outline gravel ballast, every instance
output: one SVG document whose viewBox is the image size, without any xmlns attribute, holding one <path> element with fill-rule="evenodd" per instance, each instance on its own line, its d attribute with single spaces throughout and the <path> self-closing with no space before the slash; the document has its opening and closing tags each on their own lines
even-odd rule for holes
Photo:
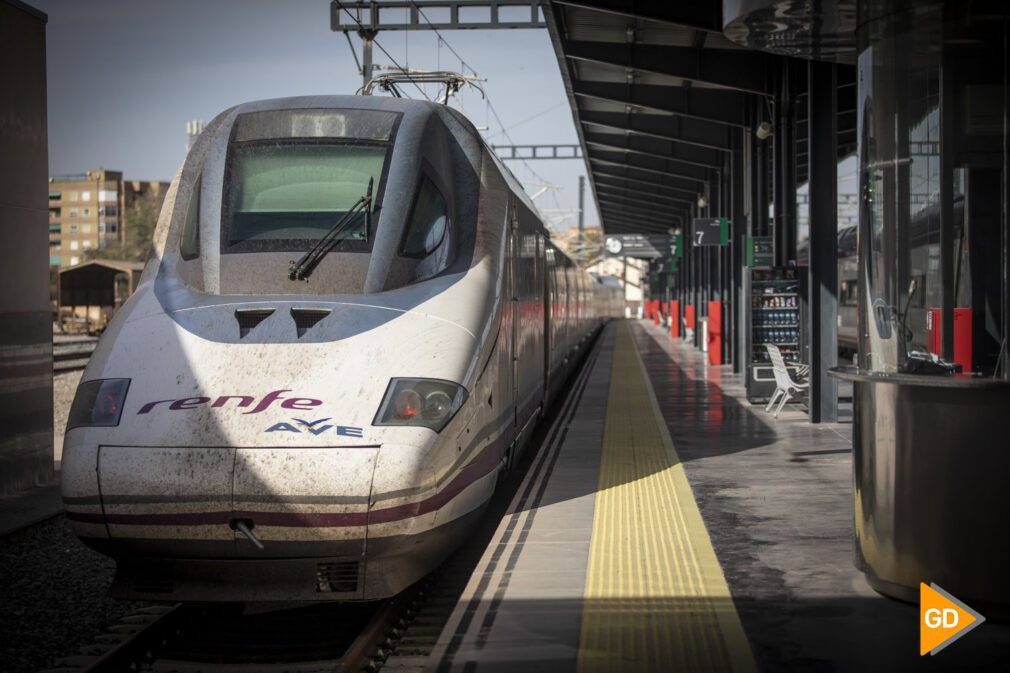
<svg viewBox="0 0 1010 673">
<path fill-rule="evenodd" d="M 63 437 L 71 404 L 79 382 L 84 370 L 59 373 L 54 375 L 53 395 L 54 399 L 54 458 L 58 466 L 62 458 Z"/>
<path fill-rule="evenodd" d="M 0 540 L 0 669 L 5 673 L 32 673 L 51 666 L 59 658 L 74 655 L 107 627 L 145 604 L 113 600 L 106 595 L 114 573 L 115 562 L 84 546 L 76 537 L 64 517 L 59 516 Z"/>
<path fill-rule="evenodd" d="M 52 666 L 61 658 L 75 655 L 108 627 L 145 604 L 113 600 L 106 595 L 114 574 L 115 562 L 88 548 L 77 539 L 65 518 L 61 515 L 17 532 L 0 539 L 0 673 L 33 673 Z M 62 456 L 62 440 L 70 407 L 83 371 L 56 373 L 54 377 L 54 456 L 58 466 Z"/>
</svg>

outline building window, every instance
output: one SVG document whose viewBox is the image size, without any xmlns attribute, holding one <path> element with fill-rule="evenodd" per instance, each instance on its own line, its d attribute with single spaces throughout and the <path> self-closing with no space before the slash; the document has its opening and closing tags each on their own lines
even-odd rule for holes
<svg viewBox="0 0 1010 673">
<path fill-rule="evenodd" d="M 84 201 L 89 201 L 90 199 L 90 191 L 84 191 L 82 192 L 81 193 L 81 200 Z"/>
<path fill-rule="evenodd" d="M 71 250 L 75 251 L 79 249 L 79 241 L 75 240 L 71 240 L 73 241 L 70 241 L 70 250 Z"/>
<path fill-rule="evenodd" d="M 69 265 L 71 266 L 75 266 L 79 264 L 79 257 L 75 256 L 71 256 L 73 257 L 70 257 Z"/>
<path fill-rule="evenodd" d="M 91 233 L 92 224 L 83 224 L 81 229 L 82 233 Z"/>
<path fill-rule="evenodd" d="M 56 239 L 48 241 L 51 248 L 60 249 L 61 245 L 61 242 L 57 239 Z"/>
<path fill-rule="evenodd" d="M 118 201 L 118 191 L 116 190 L 103 189 L 98 192 L 98 200 L 101 202 L 111 201 L 116 202 Z"/>
<path fill-rule="evenodd" d="M 49 200 L 52 201 L 59 201 L 61 198 L 61 192 L 55 191 L 50 191 L 49 194 Z"/>
<path fill-rule="evenodd" d="M 49 262 L 50 266 L 60 266 L 61 262 L 61 257 L 58 255 L 50 255 L 50 260 Z"/>
<path fill-rule="evenodd" d="M 115 233 L 118 231 L 118 227 L 116 223 L 112 222 L 114 223 L 109 223 L 105 225 L 107 234 L 108 233 Z"/>
<path fill-rule="evenodd" d="M 89 217 L 90 215 L 90 208 L 82 208 L 81 211 L 81 216 L 84 217 Z"/>
<path fill-rule="evenodd" d="M 86 250 L 91 248 L 92 246 L 92 241 L 87 239 L 82 241 L 82 248 Z"/>
<path fill-rule="evenodd" d="M 78 225 L 75 223 L 69 225 L 69 233 L 73 234 L 78 233 Z"/>
<path fill-rule="evenodd" d="M 114 217 L 118 215 L 118 208 L 115 206 L 99 206 L 99 215 L 105 217 Z"/>
<path fill-rule="evenodd" d="M 79 196 L 78 192 L 72 191 L 71 191 L 67 193 L 67 200 L 70 201 L 77 201 Z"/>
<path fill-rule="evenodd" d="M 77 217 L 78 213 L 78 209 L 76 208 L 69 208 L 68 211 L 68 216 L 72 218 L 73 218 Z"/>
<path fill-rule="evenodd" d="M 49 226 L 49 231 L 52 233 L 60 233 L 61 229 L 61 225 L 58 223 L 51 223 Z"/>
</svg>

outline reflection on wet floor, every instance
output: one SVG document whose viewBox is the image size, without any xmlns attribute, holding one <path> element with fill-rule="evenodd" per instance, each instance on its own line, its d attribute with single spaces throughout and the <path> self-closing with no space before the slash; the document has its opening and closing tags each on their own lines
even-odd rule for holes
<svg viewBox="0 0 1010 673">
<path fill-rule="evenodd" d="M 1010 626 L 988 622 L 935 658 L 919 658 L 917 607 L 880 596 L 871 589 L 853 563 L 853 505 L 851 425 L 847 422 L 812 425 L 802 405 L 789 404 L 777 420 L 746 400 L 743 377 L 727 366 L 711 367 L 695 347 L 673 339 L 652 324 L 633 323 L 633 333 L 721 565 L 760 670 L 840 671 L 955 670 L 985 671 L 1010 669 Z M 841 408 L 851 420 L 851 402 Z M 841 400 L 852 392 L 841 389 Z"/>
</svg>

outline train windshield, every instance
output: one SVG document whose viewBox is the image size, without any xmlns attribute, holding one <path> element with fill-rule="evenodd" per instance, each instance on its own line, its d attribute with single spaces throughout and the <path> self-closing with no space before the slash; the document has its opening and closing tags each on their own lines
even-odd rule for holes
<svg viewBox="0 0 1010 673">
<path fill-rule="evenodd" d="M 237 121 L 227 157 L 222 222 L 221 253 L 306 251 L 338 222 L 366 191 L 370 180 L 374 181 L 376 196 L 381 194 L 395 122 L 391 114 L 372 111 L 350 111 L 312 115 L 303 111 L 293 118 L 291 111 L 242 115 L 253 119 Z M 342 228 L 335 251 L 363 252 L 371 248 L 364 214 L 357 213 L 347 227 Z M 380 124 L 373 123 L 377 114 Z"/>
<path fill-rule="evenodd" d="M 314 241 L 323 236 L 366 191 L 370 179 L 378 181 L 382 174 L 387 152 L 385 147 L 360 145 L 260 145 L 236 147 L 231 158 L 232 189 L 227 211 L 230 216 L 225 223 L 229 250 L 249 243 Z M 366 240 L 365 219 L 360 213 L 352 225 L 344 229 L 341 240 Z"/>
</svg>

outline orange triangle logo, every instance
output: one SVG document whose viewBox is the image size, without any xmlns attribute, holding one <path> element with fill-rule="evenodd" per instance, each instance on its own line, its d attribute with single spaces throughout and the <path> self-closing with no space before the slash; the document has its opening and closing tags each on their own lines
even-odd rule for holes
<svg viewBox="0 0 1010 673">
<path fill-rule="evenodd" d="M 983 616 L 948 593 L 934 583 L 929 586 L 920 582 L 920 656 L 927 654 L 934 655 L 985 621 Z"/>
</svg>

